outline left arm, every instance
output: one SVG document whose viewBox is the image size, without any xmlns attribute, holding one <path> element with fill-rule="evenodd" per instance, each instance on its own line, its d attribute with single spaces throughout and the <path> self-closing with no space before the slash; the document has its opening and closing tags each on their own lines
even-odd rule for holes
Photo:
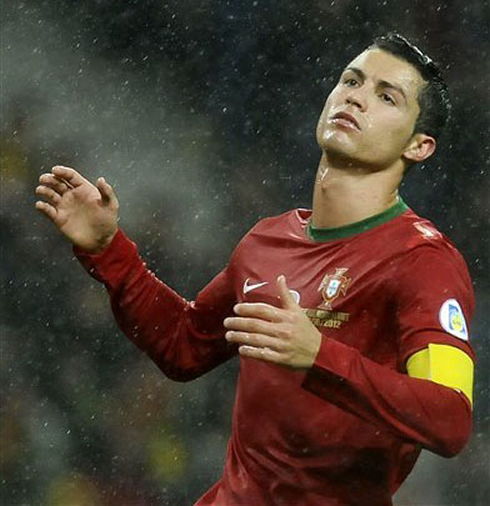
<svg viewBox="0 0 490 506">
<path fill-rule="evenodd" d="M 225 325 L 229 330 L 226 335 L 227 339 L 238 344 L 240 354 L 246 356 L 297 369 L 308 370 L 302 385 L 305 389 L 335 405 L 383 428 L 447 457 L 457 454 L 465 445 L 471 432 L 472 416 L 470 400 L 463 394 L 450 387 L 421 378 L 420 369 L 417 377 L 411 377 L 363 357 L 358 350 L 332 339 L 323 337 L 290 295 L 284 277 L 279 277 L 278 284 L 282 307 L 278 308 L 265 304 L 239 304 L 234 307 L 238 317 L 225 319 Z"/>
<path fill-rule="evenodd" d="M 392 432 L 403 438 L 407 438 L 440 455 L 450 457 L 460 452 L 465 445 L 471 433 L 472 418 L 471 403 L 467 397 L 454 389 L 430 380 L 412 377 L 379 364 L 362 356 L 359 351 L 335 340 L 324 338 L 318 355 L 313 366 L 307 374 L 303 383 L 304 388 L 347 411 L 351 412 Z"/>
</svg>

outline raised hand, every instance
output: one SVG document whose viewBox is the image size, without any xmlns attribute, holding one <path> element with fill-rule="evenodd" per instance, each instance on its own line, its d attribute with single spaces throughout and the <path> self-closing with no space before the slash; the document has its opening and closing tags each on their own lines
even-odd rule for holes
<svg viewBox="0 0 490 506">
<path fill-rule="evenodd" d="M 298 305 L 289 291 L 284 275 L 277 278 L 277 286 L 282 307 L 277 307 L 263 303 L 243 303 L 235 305 L 234 310 L 238 317 L 229 317 L 224 320 L 224 325 L 228 330 L 226 334 L 226 339 L 239 345 L 239 351 L 240 355 L 270 362 L 296 369 L 306 369 L 312 366 L 320 348 L 322 339 L 321 334 Z"/>
<path fill-rule="evenodd" d="M 45 200 L 36 201 L 35 207 L 50 219 L 65 236 L 75 245 L 91 253 L 97 253 L 109 244 L 117 232 L 117 227 L 119 204 L 114 191 L 104 178 L 99 178 L 95 186 L 74 169 L 61 166 L 55 166 L 50 173 L 42 174 L 39 179 L 40 184 L 34 193 Z"/>
</svg>

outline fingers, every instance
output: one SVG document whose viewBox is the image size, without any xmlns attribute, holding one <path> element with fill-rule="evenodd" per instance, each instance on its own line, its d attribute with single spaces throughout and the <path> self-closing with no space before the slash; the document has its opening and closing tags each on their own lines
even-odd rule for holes
<svg viewBox="0 0 490 506">
<path fill-rule="evenodd" d="M 266 335 L 273 337 L 277 335 L 279 329 L 277 324 L 276 324 L 253 318 L 229 317 L 224 320 L 224 325 L 227 329 L 252 333 L 258 333 Z"/>
<path fill-rule="evenodd" d="M 39 182 L 45 186 L 46 186 L 57 192 L 59 195 L 63 195 L 70 188 L 67 183 L 50 173 L 44 173 L 39 178 Z"/>
<path fill-rule="evenodd" d="M 235 305 L 234 310 L 237 315 L 244 317 L 250 317 L 257 318 L 272 322 L 280 322 L 287 319 L 288 314 L 279 308 L 263 303 L 242 303 Z"/>
<path fill-rule="evenodd" d="M 251 346 L 245 345 L 239 346 L 239 352 L 241 356 L 258 359 L 269 362 L 277 364 L 282 364 L 283 360 L 282 355 L 276 351 L 268 348 L 258 348 Z"/>
<path fill-rule="evenodd" d="M 55 208 L 51 205 L 45 202 L 41 201 L 36 201 L 35 205 L 36 209 L 37 209 L 53 221 L 55 221 L 56 220 L 57 212 Z"/>
<path fill-rule="evenodd" d="M 50 188 L 41 184 L 40 186 L 36 187 L 35 193 L 39 196 L 44 198 L 52 207 L 57 207 L 61 200 L 61 196 L 57 192 Z"/>
<path fill-rule="evenodd" d="M 100 192 L 103 200 L 107 202 L 116 199 L 115 193 L 111 186 L 105 181 L 105 178 L 101 177 L 97 180 L 96 185 Z"/>
<path fill-rule="evenodd" d="M 279 351 L 283 349 L 283 344 L 280 340 L 266 335 L 253 333 L 242 332 L 232 331 L 228 331 L 226 334 L 227 341 L 235 343 L 239 345 L 243 345 L 250 346 L 258 348 L 268 348 L 274 350 Z"/>
<path fill-rule="evenodd" d="M 277 279 L 277 284 L 281 301 L 281 304 L 284 309 L 295 309 L 299 307 L 295 300 L 290 292 L 286 282 L 286 279 L 284 275 L 280 275 Z"/>
<path fill-rule="evenodd" d="M 83 184 L 88 181 L 80 175 L 77 171 L 71 168 L 62 166 L 54 166 L 52 169 L 52 173 L 57 177 L 62 179 L 69 183 L 72 187 L 76 187 Z"/>
</svg>

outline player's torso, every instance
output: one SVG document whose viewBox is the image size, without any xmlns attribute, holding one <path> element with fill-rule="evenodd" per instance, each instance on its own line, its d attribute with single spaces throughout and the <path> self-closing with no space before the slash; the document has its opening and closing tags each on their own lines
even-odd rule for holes
<svg viewBox="0 0 490 506">
<path fill-rule="evenodd" d="M 291 292 L 312 322 L 325 336 L 338 340 L 360 350 L 362 354 L 380 363 L 389 364 L 396 368 L 396 330 L 390 327 L 394 324 L 394 310 L 390 287 L 400 246 L 390 248 L 389 237 L 380 233 L 360 234 L 346 239 L 323 242 L 315 242 L 308 238 L 301 225 L 296 230 L 260 230 L 256 233 L 252 233 L 238 254 L 234 271 L 236 297 L 241 302 L 263 302 L 275 305 L 279 304 L 276 282 L 278 275 L 284 274 Z"/>
<path fill-rule="evenodd" d="M 395 263 L 401 246 L 390 245 L 389 229 L 367 232 L 347 239 L 318 243 L 308 239 L 301 221 L 297 226 L 274 226 L 253 231 L 238 251 L 232 267 L 237 299 L 243 302 L 262 302 L 278 305 L 276 279 L 281 273 L 286 276 L 288 286 L 311 320 L 326 337 L 338 340 L 360 350 L 363 355 L 389 367 L 397 368 L 397 337 L 394 314 L 396 310 L 390 292 L 390 281 L 396 273 Z M 304 390 L 301 386 L 305 372 L 292 370 L 255 360 L 242 358 L 234 422 L 235 442 L 263 453 L 263 466 L 271 465 L 266 454 L 276 450 L 279 458 L 289 462 L 293 470 L 297 459 L 304 465 L 324 469 L 331 465 L 339 472 L 359 465 L 368 448 L 373 447 L 388 453 L 392 445 L 398 445 L 391 437 L 383 437 L 375 427 Z M 306 472 L 290 479 L 308 479 Z M 313 479 L 309 487 L 322 486 Z M 381 479 L 389 465 L 386 461 L 386 469 L 380 471 Z M 370 457 L 365 465 L 369 468 Z"/>
</svg>

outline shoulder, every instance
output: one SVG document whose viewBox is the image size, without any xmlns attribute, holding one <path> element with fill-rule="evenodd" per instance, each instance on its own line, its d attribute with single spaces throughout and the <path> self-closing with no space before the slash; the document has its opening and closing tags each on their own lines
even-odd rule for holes
<svg viewBox="0 0 490 506">
<path fill-rule="evenodd" d="M 245 234 L 240 242 L 241 245 L 256 241 L 266 237 L 271 238 L 289 237 L 291 232 L 301 236 L 303 235 L 302 231 L 306 227 L 311 211 L 306 209 L 292 209 L 275 216 L 267 217 L 261 219 L 253 225 L 251 229 Z"/>
<path fill-rule="evenodd" d="M 413 210 L 410 209 L 400 216 L 396 232 L 402 249 L 398 251 L 398 265 L 408 267 L 415 263 L 419 265 L 426 264 L 435 264 L 442 268 L 451 266 L 463 272 L 468 273 L 467 265 L 462 255 L 453 242 L 433 224 L 430 220 L 423 218 L 416 214 Z"/>
<path fill-rule="evenodd" d="M 252 253 L 256 253 L 258 249 L 271 246 L 278 247 L 284 247 L 294 237 L 299 241 L 304 235 L 304 231 L 307 221 L 308 210 L 297 209 L 293 209 L 272 217 L 267 217 L 259 220 L 242 238 L 235 249 L 232 256 L 234 260 L 242 254 L 250 255 Z"/>
<path fill-rule="evenodd" d="M 446 306 L 452 299 L 458 300 L 464 308 L 466 314 L 471 315 L 474 309 L 474 294 L 472 280 L 466 263 L 463 257 L 451 240 L 438 230 L 430 220 L 421 218 L 412 212 L 407 212 L 404 216 L 404 222 L 399 231 L 403 236 L 403 246 L 391 263 L 389 270 L 391 292 L 395 297 L 398 306 L 413 306 L 414 311 L 422 311 L 421 307 L 430 307 L 433 303 L 441 308 Z"/>
<path fill-rule="evenodd" d="M 305 227 L 311 214 L 311 210 L 300 208 L 289 210 L 278 215 L 270 217 L 266 217 L 258 221 L 251 230 L 255 232 L 267 232 L 279 230 L 283 231 L 289 228 Z"/>
</svg>

